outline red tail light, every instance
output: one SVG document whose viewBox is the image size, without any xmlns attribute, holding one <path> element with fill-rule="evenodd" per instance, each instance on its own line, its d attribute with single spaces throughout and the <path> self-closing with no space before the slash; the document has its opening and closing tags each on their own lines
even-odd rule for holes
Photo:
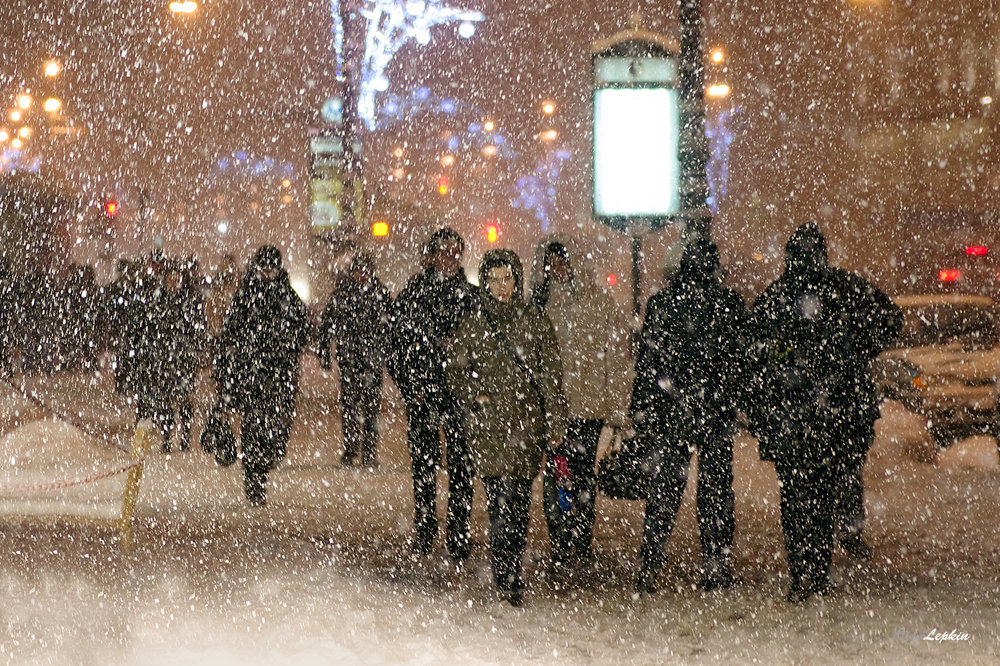
<svg viewBox="0 0 1000 666">
<path fill-rule="evenodd" d="M 951 269 L 944 269 L 939 272 L 939 280 L 947 282 L 956 281 L 961 277 L 961 272 L 957 270 Z"/>
<path fill-rule="evenodd" d="M 984 246 L 970 246 L 965 249 L 967 255 L 976 256 L 985 256 L 988 252 L 988 248 Z"/>
</svg>

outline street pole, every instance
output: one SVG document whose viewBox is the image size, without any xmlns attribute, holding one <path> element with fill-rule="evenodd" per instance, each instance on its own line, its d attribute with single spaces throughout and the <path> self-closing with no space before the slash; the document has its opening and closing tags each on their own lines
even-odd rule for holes
<svg viewBox="0 0 1000 666">
<path fill-rule="evenodd" d="M 701 0 L 678 0 L 681 33 L 680 40 L 680 87 L 682 127 L 679 154 L 681 177 L 681 206 L 684 218 L 681 232 L 685 245 L 698 238 L 710 239 L 712 215 L 707 203 L 709 192 L 707 176 L 707 166 L 709 154 L 705 130 L 705 61 L 702 40 L 703 17 L 701 11 Z"/>
<path fill-rule="evenodd" d="M 343 50 L 343 120 L 340 127 L 344 159 L 343 188 L 341 202 L 343 226 L 356 239 L 360 231 L 361 220 L 356 219 L 355 212 L 363 198 L 364 183 L 360 151 L 361 143 L 361 120 L 359 114 L 359 101 L 365 45 L 365 18 L 361 15 L 358 0 L 344 0 L 340 5 L 341 19 L 344 31 Z M 361 201 L 359 201 L 356 188 L 361 189 Z"/>
</svg>

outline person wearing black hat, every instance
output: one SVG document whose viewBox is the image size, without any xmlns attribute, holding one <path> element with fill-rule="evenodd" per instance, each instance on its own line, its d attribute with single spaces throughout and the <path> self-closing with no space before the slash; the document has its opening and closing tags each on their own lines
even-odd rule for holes
<svg viewBox="0 0 1000 666">
<path fill-rule="evenodd" d="M 648 300 L 635 374 L 631 412 L 637 433 L 652 440 L 656 463 L 646 504 L 641 557 L 642 565 L 635 589 L 641 594 L 656 592 L 656 579 L 666 559 L 666 547 L 685 488 L 692 454 L 698 455 L 697 508 L 703 565 L 701 585 L 705 591 L 730 587 L 734 581 L 730 562 L 735 524 L 732 461 L 732 445 L 746 362 L 747 320 L 744 302 L 736 292 L 723 286 L 717 272 L 720 256 L 714 243 L 699 238 L 686 246 L 679 269 L 667 287 Z"/>
<path fill-rule="evenodd" d="M 473 496 L 473 471 L 462 424 L 462 414 L 446 385 L 444 369 L 447 349 L 463 316 L 478 307 L 479 294 L 468 281 L 461 263 L 464 241 L 454 230 L 445 227 L 431 235 L 423 249 L 421 272 L 411 278 L 394 303 L 391 318 L 393 344 L 388 363 L 390 373 L 406 403 L 408 443 L 412 463 L 415 516 L 415 534 L 410 553 L 416 558 L 431 554 L 438 527 L 436 508 L 436 476 L 441 460 L 441 433 L 444 435 L 448 479 L 447 550 L 457 566 L 469 556 L 471 507 Z"/>
<path fill-rule="evenodd" d="M 269 471 L 284 457 L 291 428 L 298 383 L 300 355 L 309 337 L 309 322 L 306 307 L 292 288 L 287 272 L 282 268 L 280 251 L 272 246 L 263 246 L 255 255 L 224 321 L 214 372 L 219 388 L 220 403 L 242 415 L 242 445 L 246 495 L 253 506 L 266 504 L 266 482 Z"/>
<path fill-rule="evenodd" d="M 844 523 L 846 545 L 856 555 L 869 556 L 849 540 L 859 538 L 864 506 L 860 481 L 861 467 L 871 441 L 864 433 L 871 432 L 879 411 L 868 363 L 897 336 L 901 325 L 900 310 L 866 280 L 829 265 L 825 239 L 815 222 L 797 227 L 786 245 L 785 272 L 758 297 L 752 312 L 758 370 L 747 406 L 752 428 L 760 442 L 760 458 L 774 462 L 781 488 L 781 514 L 791 578 L 788 600 L 798 604 L 815 593 L 826 594 L 834 589 L 830 571 L 836 523 Z"/>
<path fill-rule="evenodd" d="M 344 451 L 341 462 L 345 466 L 353 466 L 360 453 L 360 464 L 370 468 L 377 467 L 377 424 L 381 401 L 383 368 L 390 343 L 388 319 L 392 301 L 390 292 L 376 276 L 374 259 L 369 253 L 357 253 L 345 273 L 338 281 L 320 322 L 320 360 L 325 369 L 331 369 L 330 346 L 336 341 L 336 358 L 340 376 Z"/>
</svg>

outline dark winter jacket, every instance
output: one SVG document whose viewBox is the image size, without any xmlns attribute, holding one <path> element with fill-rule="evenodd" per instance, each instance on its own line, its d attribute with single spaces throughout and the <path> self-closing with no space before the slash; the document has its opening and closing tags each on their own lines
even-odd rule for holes
<svg viewBox="0 0 1000 666">
<path fill-rule="evenodd" d="M 309 336 L 309 322 L 306 308 L 291 286 L 287 273 L 279 267 L 276 279 L 265 281 L 258 275 L 259 256 L 247 271 L 225 319 L 215 367 L 215 378 L 219 386 L 220 395 L 230 398 L 230 405 L 242 411 L 266 411 L 285 419 L 292 419 L 298 382 L 299 358 Z"/>
<path fill-rule="evenodd" d="M 389 334 L 389 319 L 392 302 L 391 293 L 374 275 L 367 284 L 359 284 L 348 275 L 340 278 L 320 321 L 320 355 L 325 367 L 329 367 L 331 343 L 336 342 L 336 359 L 342 375 L 356 368 L 360 370 L 381 368 L 385 361 L 391 342 Z"/>
<path fill-rule="evenodd" d="M 511 266 L 517 287 L 510 303 L 499 302 L 482 289 L 480 307 L 462 317 L 449 354 L 447 376 L 449 387 L 465 414 L 465 430 L 478 475 L 486 477 L 532 478 L 537 475 L 548 441 L 565 437 L 567 414 L 566 400 L 562 390 L 562 371 L 556 334 L 549 320 L 534 307 L 524 303 L 522 266 L 516 254 L 508 250 L 495 250 L 485 254 L 480 272 L 480 284 L 485 286 L 488 267 L 502 265 Z M 478 396 L 488 396 L 488 404 L 479 404 Z"/>
<path fill-rule="evenodd" d="M 389 359 L 389 371 L 407 404 L 419 403 L 422 399 L 432 405 L 442 405 L 449 400 L 444 370 L 448 347 L 462 317 L 478 308 L 479 297 L 475 287 L 469 283 L 463 271 L 452 278 L 446 278 L 430 267 L 413 277 L 397 297 L 393 306 L 391 320 L 393 344 Z"/>
<path fill-rule="evenodd" d="M 786 272 L 763 292 L 753 306 L 754 350 L 756 366 L 748 412 L 754 432 L 760 439 L 761 459 L 811 466 L 839 463 L 843 457 L 854 453 L 842 447 L 852 429 L 863 423 L 871 424 L 879 414 L 868 366 L 871 360 L 895 338 L 901 325 L 901 313 L 883 294 L 859 277 L 828 265 L 825 240 L 815 224 L 800 226 L 786 244 Z"/>
<path fill-rule="evenodd" d="M 673 277 L 669 285 L 650 299 L 647 306 L 633 389 L 632 417 L 638 429 L 660 431 L 669 429 L 686 438 L 707 429 L 714 431 L 732 426 L 743 394 L 747 356 L 748 320 L 742 297 L 724 286 L 715 274 L 718 267 L 718 250 L 708 241 L 696 241 L 686 248 L 680 269 Z"/>
<path fill-rule="evenodd" d="M 137 338 L 135 354 L 136 389 L 150 395 L 157 405 L 175 405 L 193 392 L 200 355 L 207 344 L 207 322 L 202 299 L 195 290 L 185 288 L 172 292 L 160 287 L 151 293 L 144 304 L 145 308 L 141 322 L 144 327 Z"/>
</svg>

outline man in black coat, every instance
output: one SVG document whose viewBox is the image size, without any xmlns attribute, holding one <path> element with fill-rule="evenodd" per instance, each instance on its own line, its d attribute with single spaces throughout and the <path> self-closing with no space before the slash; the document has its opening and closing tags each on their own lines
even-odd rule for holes
<svg viewBox="0 0 1000 666">
<path fill-rule="evenodd" d="M 358 253 L 352 260 L 346 275 L 339 279 L 320 321 L 320 355 L 322 367 L 331 368 L 330 345 L 336 341 L 336 354 L 341 386 L 342 419 L 345 447 L 341 462 L 345 467 L 353 465 L 360 452 L 362 466 L 376 468 L 377 423 L 381 402 L 383 368 L 390 343 L 388 320 L 392 303 L 391 294 L 375 274 L 374 258 L 366 253 Z"/>
<path fill-rule="evenodd" d="M 873 425 L 878 409 L 868 367 L 870 361 L 899 331 L 899 312 L 871 286 L 862 289 L 861 279 L 829 266 L 824 236 L 813 222 L 797 228 L 786 245 L 786 267 L 783 275 L 764 291 L 754 305 L 755 350 L 760 370 L 748 410 L 752 426 L 760 441 L 761 459 L 774 461 L 781 486 L 781 514 L 791 577 L 790 602 L 802 602 L 814 593 L 825 594 L 834 588 L 829 576 L 836 516 L 844 510 L 838 508 L 836 488 L 850 475 L 858 484 L 849 495 L 853 513 L 861 503 L 860 469 L 870 441 L 858 435 Z"/>
<path fill-rule="evenodd" d="M 423 249 L 423 271 L 411 278 L 394 303 L 392 316 L 393 348 L 389 360 L 389 370 L 405 401 L 408 421 L 408 443 L 412 462 L 415 509 L 415 537 L 412 548 L 413 556 L 429 555 L 437 532 L 436 499 L 436 473 L 441 460 L 441 430 L 444 434 L 449 482 L 447 545 L 450 556 L 458 564 L 469 556 L 470 540 L 470 517 L 473 492 L 473 469 L 463 430 L 461 410 L 446 386 L 444 369 L 447 348 L 454 336 L 459 320 L 478 306 L 478 292 L 467 280 L 461 264 L 465 241 L 450 228 L 443 228 L 433 234 Z"/>
<path fill-rule="evenodd" d="M 246 494 L 253 507 L 266 504 L 266 482 L 268 472 L 284 457 L 293 419 L 298 382 L 300 355 L 309 337 L 309 322 L 306 308 L 292 287 L 286 271 L 282 268 L 280 251 L 272 246 L 263 246 L 256 254 L 226 316 L 215 366 L 215 377 L 219 387 L 220 403 L 242 414 L 242 444 Z"/>
<path fill-rule="evenodd" d="M 719 255 L 715 244 L 699 239 L 686 246 L 679 270 L 668 286 L 648 300 L 633 390 L 632 417 L 641 436 L 651 438 L 656 462 L 647 501 L 641 557 L 642 565 L 636 588 L 641 593 L 655 592 L 655 580 L 666 558 L 666 547 L 685 488 L 692 454 L 698 454 L 697 510 L 703 561 L 702 587 L 706 590 L 729 587 L 734 583 L 730 564 L 734 527 L 734 503 L 732 463 L 732 444 L 746 353 L 746 310 L 741 296 L 723 286 L 717 274 Z"/>
</svg>

